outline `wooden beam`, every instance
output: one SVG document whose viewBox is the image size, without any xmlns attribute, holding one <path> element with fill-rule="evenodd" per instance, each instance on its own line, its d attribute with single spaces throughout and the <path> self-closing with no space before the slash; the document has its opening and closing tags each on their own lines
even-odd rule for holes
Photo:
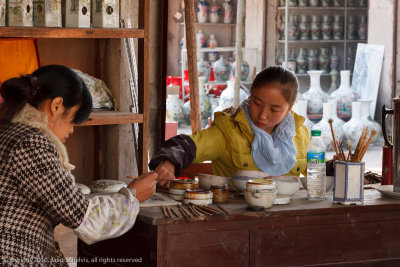
<svg viewBox="0 0 400 267">
<path fill-rule="evenodd" d="M 195 31 L 194 3 L 194 0 L 184 0 L 185 6 L 185 20 L 186 40 L 187 48 L 188 70 L 189 77 L 190 97 L 190 104 L 191 112 L 190 116 L 191 120 L 192 133 L 195 134 L 199 130 L 201 130 L 200 105 L 199 92 L 198 82 L 197 63 Z"/>
</svg>

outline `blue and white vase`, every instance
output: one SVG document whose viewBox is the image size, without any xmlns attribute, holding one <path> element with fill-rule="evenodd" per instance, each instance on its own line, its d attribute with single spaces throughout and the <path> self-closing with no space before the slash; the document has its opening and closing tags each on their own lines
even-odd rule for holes
<svg viewBox="0 0 400 267">
<path fill-rule="evenodd" d="M 196 14 L 197 15 L 198 23 L 206 23 L 208 18 L 209 5 L 208 5 L 207 1 L 203 0 L 200 0 L 197 5 Z"/>
<path fill-rule="evenodd" d="M 246 81 L 247 78 L 249 74 L 249 67 L 250 69 L 248 62 L 243 59 L 242 58 L 241 67 L 241 81 Z M 236 62 L 235 60 L 232 66 L 230 77 L 235 77 L 235 74 Z"/>
<path fill-rule="evenodd" d="M 323 91 L 320 85 L 320 77 L 323 72 L 324 71 L 315 70 L 313 71 L 307 71 L 310 76 L 310 87 L 308 91 L 303 94 L 303 99 L 308 100 L 308 107 L 307 114 L 316 115 L 322 115 L 323 107 L 323 103 L 326 103 L 328 100 L 328 94 Z"/>
<path fill-rule="evenodd" d="M 230 66 L 228 62 L 224 60 L 223 56 L 220 56 L 220 59 L 213 64 L 214 73 L 218 82 L 224 82 L 228 80 L 230 72 Z"/>
<path fill-rule="evenodd" d="M 221 8 L 216 2 L 216 0 L 213 0 L 213 2 L 210 7 L 209 12 L 209 19 L 211 23 L 218 23 L 221 13 Z"/>
<path fill-rule="evenodd" d="M 352 145 L 353 151 L 357 144 L 362 133 L 362 131 L 365 126 L 361 118 L 361 102 L 353 102 L 352 105 L 352 116 L 350 120 L 343 125 L 343 143 L 344 147 L 348 147 L 348 144 L 351 143 Z"/>
<path fill-rule="evenodd" d="M 341 79 L 340 87 L 335 91 L 331 94 L 331 97 L 337 99 L 337 112 L 340 116 L 350 118 L 350 117 L 352 113 L 351 107 L 352 109 L 352 102 L 353 102 L 359 99 L 359 96 L 357 92 L 353 91 L 350 85 L 350 71 L 346 70 L 342 70 L 340 73 Z"/>
</svg>

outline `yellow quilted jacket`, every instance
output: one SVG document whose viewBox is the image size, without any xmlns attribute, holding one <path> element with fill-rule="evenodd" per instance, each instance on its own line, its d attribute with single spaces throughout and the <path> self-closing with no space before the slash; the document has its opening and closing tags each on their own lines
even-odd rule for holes
<svg viewBox="0 0 400 267">
<path fill-rule="evenodd" d="M 251 153 L 251 146 L 254 136 L 251 126 L 248 123 L 243 111 L 239 108 L 234 115 L 224 112 L 219 112 L 215 113 L 215 118 L 211 126 L 207 129 L 198 132 L 194 135 L 190 136 L 195 143 L 197 148 L 196 152 L 196 156 L 193 162 L 212 161 L 212 166 L 213 174 L 221 176 L 231 177 L 237 170 L 258 170 L 254 163 Z M 303 124 L 305 118 L 291 111 L 295 122 L 296 134 L 293 138 L 294 143 L 297 149 L 296 162 L 294 166 L 289 173 L 282 175 L 293 175 L 298 176 L 302 173 L 306 175 L 307 146 L 310 139 L 310 135 L 307 129 Z"/>
</svg>

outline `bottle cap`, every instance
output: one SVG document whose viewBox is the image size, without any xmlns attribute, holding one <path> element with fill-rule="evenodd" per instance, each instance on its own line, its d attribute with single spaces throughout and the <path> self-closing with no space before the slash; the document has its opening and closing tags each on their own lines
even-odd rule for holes
<svg viewBox="0 0 400 267">
<path fill-rule="evenodd" d="M 312 136 L 321 136 L 321 130 L 312 130 L 311 133 Z"/>
</svg>

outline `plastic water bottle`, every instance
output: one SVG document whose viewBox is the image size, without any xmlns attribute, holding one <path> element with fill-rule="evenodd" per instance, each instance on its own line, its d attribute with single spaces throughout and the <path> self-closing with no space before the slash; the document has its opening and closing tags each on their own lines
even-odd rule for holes
<svg viewBox="0 0 400 267">
<path fill-rule="evenodd" d="M 311 139 L 309 144 L 307 148 L 307 192 L 309 200 L 324 200 L 326 191 L 326 180 L 325 157 L 325 146 L 321 138 L 321 130 L 311 130 Z"/>
</svg>

